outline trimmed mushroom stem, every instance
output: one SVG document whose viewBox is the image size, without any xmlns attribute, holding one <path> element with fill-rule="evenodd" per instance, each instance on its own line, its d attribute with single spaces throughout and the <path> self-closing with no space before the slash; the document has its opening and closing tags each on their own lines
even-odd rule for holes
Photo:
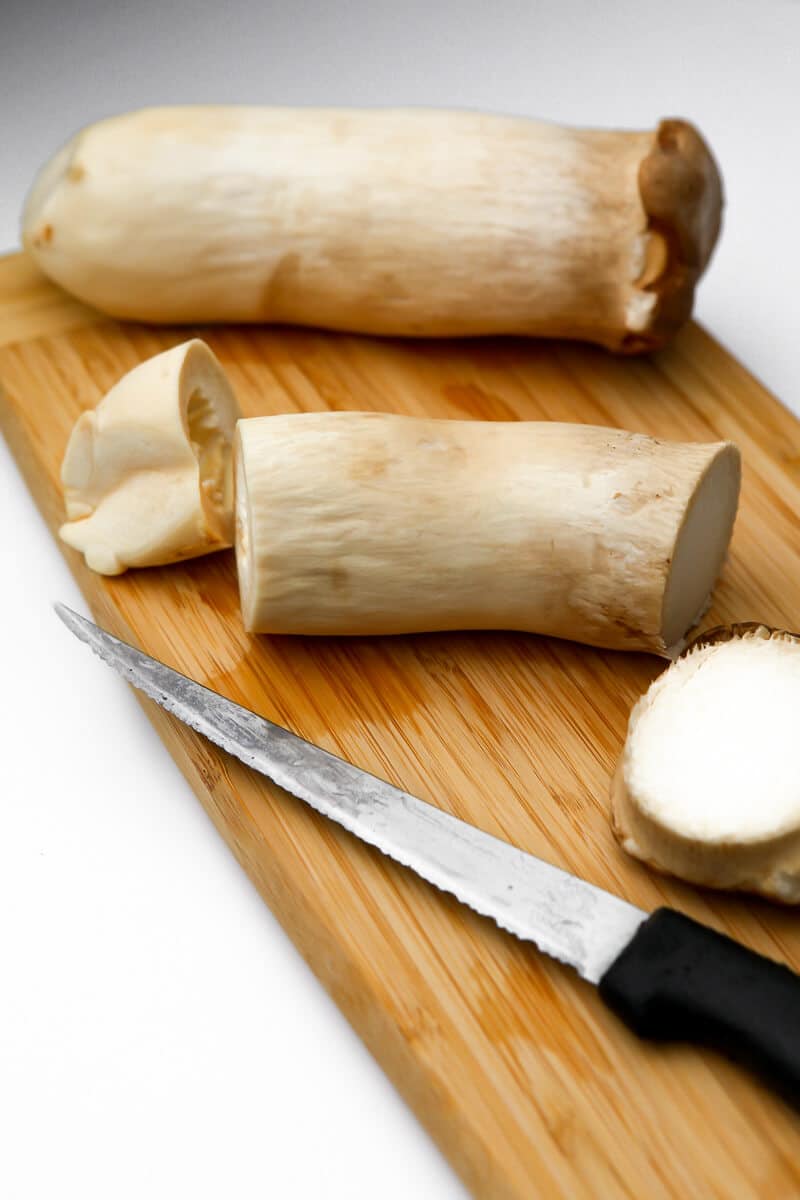
<svg viewBox="0 0 800 1200">
<path fill-rule="evenodd" d="M 702 639 L 657 679 L 632 710 L 625 746 L 612 785 L 612 815 L 614 831 L 624 849 L 655 868 L 705 886 L 753 891 L 787 903 L 800 903 L 800 787 L 796 767 L 796 728 L 800 694 L 800 637 L 756 626 L 732 629 L 725 639 Z"/>
<path fill-rule="evenodd" d="M 123 377 L 92 411 L 84 412 L 75 424 L 61 465 L 68 522 L 59 529 L 62 540 L 85 555 L 87 566 L 101 574 L 116 575 L 130 567 L 164 564 L 204 554 L 233 544 L 233 500 L 231 446 L 239 408 L 221 365 L 204 342 L 194 339 L 141 363 Z"/>
<path fill-rule="evenodd" d="M 102 121 L 83 130 L 42 169 L 29 196 L 23 218 L 23 243 L 47 275 L 80 298 L 115 316 L 152 322 L 271 321 L 393 335 L 442 336 L 510 333 L 586 339 L 623 351 L 647 350 L 663 344 L 691 313 L 694 288 L 712 252 L 721 220 L 721 183 L 714 160 L 698 132 L 684 120 L 663 120 L 655 131 L 633 132 L 571 129 L 523 118 L 424 110 L 329 110 L 231 107 L 178 107 L 143 110 Z"/>
<path fill-rule="evenodd" d="M 373 413 L 341 412 L 272 416 L 239 421 L 236 439 L 236 546 L 244 624 L 252 632 L 308 634 L 385 634 L 467 628 L 515 629 L 568 638 L 600 646 L 668 654 L 704 610 L 727 549 L 736 510 L 739 485 L 739 455 L 733 444 L 669 444 L 638 434 L 582 425 L 432 420 Z"/>
</svg>

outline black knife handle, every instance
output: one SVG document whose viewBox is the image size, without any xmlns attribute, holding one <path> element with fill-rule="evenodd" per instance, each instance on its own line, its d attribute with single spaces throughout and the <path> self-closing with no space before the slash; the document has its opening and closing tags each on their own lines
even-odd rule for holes
<svg viewBox="0 0 800 1200">
<path fill-rule="evenodd" d="M 651 1040 L 693 1042 L 712 1047 L 751 1068 L 794 1105 L 800 1108 L 800 977 L 786 966 L 765 957 L 669 908 L 660 908 L 647 919 L 598 983 L 600 993 L 606 1003 L 637 1035 Z"/>
</svg>

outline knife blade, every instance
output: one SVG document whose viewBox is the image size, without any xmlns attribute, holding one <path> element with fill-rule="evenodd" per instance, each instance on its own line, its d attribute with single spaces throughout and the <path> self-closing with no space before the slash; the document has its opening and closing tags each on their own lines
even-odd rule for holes
<svg viewBox="0 0 800 1200">
<path fill-rule="evenodd" d="M 800 975 L 668 907 L 650 914 L 594 885 L 481 830 L 396 787 L 194 681 L 129 645 L 59 602 L 55 611 L 68 628 L 121 676 L 191 728 L 364 841 L 513 934 L 573 968 L 597 988 L 607 1005 L 640 1037 L 658 1041 L 681 1040 L 708 1045 L 746 1063 L 794 1105 L 800 1105 Z"/>
</svg>

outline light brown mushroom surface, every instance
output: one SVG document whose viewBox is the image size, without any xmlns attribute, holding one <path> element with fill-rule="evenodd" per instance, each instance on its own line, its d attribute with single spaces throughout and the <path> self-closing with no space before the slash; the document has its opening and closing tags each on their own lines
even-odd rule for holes
<svg viewBox="0 0 800 1200">
<path fill-rule="evenodd" d="M 740 467 L 738 449 L 730 443 L 673 443 L 610 428 L 551 422 L 487 422 L 414 418 L 383 413 L 325 412 L 257 417 L 239 421 L 235 443 L 237 564 L 245 626 L 251 632 L 363 635 L 461 629 L 514 629 L 566 638 L 606 647 L 671 654 L 703 612 L 727 552 L 738 501 Z"/>
<path fill-rule="evenodd" d="M 570 128 L 526 118 L 444 110 L 275 108 L 187 106 L 147 109 L 109 118 L 81 131 L 42 168 L 30 192 L 23 216 L 23 244 L 48 276 L 78 297 L 112 316 L 149 322 L 278 322 L 390 335 L 432 336 L 514 334 L 583 339 L 628 353 L 662 346 L 691 313 L 695 286 L 711 255 L 720 227 L 722 192 L 718 168 L 699 132 L 686 121 L 671 119 L 646 132 Z"/>
</svg>

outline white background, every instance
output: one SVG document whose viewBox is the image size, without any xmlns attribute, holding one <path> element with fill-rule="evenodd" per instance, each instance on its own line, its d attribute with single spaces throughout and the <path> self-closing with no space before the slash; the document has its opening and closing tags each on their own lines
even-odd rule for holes
<svg viewBox="0 0 800 1200">
<path fill-rule="evenodd" d="M 4 636 L 0 705 L 3 775 L 0 809 L 0 1123 L 0 1194 L 10 1200 L 251 1197 L 458 1197 L 463 1189 L 300 959 L 220 840 L 127 689 L 71 638 L 50 612 L 56 597 L 81 607 L 81 599 L 6 450 L 0 442 L 0 508 L 7 542 L 0 599 Z M 363 0 L 327 4 L 230 0 L 222 3 L 0 0 L 0 248 L 14 249 L 22 197 L 38 164 L 79 126 L 112 112 L 150 103 L 215 101 L 299 104 L 425 104 L 506 110 L 575 123 L 648 127 L 664 114 L 690 116 L 706 134 L 723 167 L 728 199 L 723 240 L 699 294 L 698 316 L 787 403 L 800 412 L 798 373 L 800 0 L 628 3 L 387 3 Z"/>
</svg>

